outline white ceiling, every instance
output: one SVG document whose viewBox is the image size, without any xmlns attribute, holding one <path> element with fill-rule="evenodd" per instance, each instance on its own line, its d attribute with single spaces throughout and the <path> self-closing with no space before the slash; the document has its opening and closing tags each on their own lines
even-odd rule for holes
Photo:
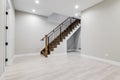
<svg viewBox="0 0 120 80">
<path fill-rule="evenodd" d="M 100 2 L 104 0 L 39 0 L 40 3 L 39 4 L 35 4 L 35 0 L 13 0 L 13 3 L 16 10 L 18 10 L 26 12 L 33 13 L 32 10 L 33 9 L 37 10 L 36 11 L 35 14 L 46 16 L 48 16 L 52 14 L 53 13 L 57 13 L 69 16 L 74 16 L 76 12 L 77 13 L 81 13 L 79 12 L 90 7 L 94 5 L 99 3 Z M 75 7 L 76 4 L 80 6 L 79 7 L 76 11 Z"/>
</svg>

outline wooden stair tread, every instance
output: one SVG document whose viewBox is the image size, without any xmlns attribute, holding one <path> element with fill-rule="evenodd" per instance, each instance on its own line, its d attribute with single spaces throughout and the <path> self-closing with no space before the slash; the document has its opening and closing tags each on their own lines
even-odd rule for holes
<svg viewBox="0 0 120 80">
<path fill-rule="evenodd" d="M 56 49 L 59 44 L 60 46 L 60 42 L 62 42 L 64 38 L 65 40 L 66 35 L 67 37 L 69 33 L 70 35 L 70 32 L 74 30 L 80 22 L 80 20 L 76 19 L 72 24 L 67 27 L 69 28 L 67 28 L 59 35 L 50 43 L 49 43 L 48 47 L 49 47 L 48 53 L 49 55 L 52 50 L 53 52 L 55 47 Z M 46 52 L 45 47 L 43 50 L 42 48 L 41 54 L 42 54 L 46 57 L 47 57 L 45 53 Z"/>
</svg>

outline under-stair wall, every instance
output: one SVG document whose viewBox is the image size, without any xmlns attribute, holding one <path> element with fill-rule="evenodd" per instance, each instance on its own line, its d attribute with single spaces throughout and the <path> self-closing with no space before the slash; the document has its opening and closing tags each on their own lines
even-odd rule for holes
<svg viewBox="0 0 120 80">
<path fill-rule="evenodd" d="M 67 54 L 67 42 L 70 37 L 74 35 L 75 32 L 79 29 L 80 29 L 80 23 L 67 37 L 62 41 L 64 42 L 60 42 L 60 44 L 56 49 L 55 47 L 54 51 L 51 52 L 54 54 L 58 54 L 62 55 Z"/>
<path fill-rule="evenodd" d="M 73 52 L 77 51 L 80 52 L 81 46 L 80 47 L 81 43 L 80 34 L 80 29 L 82 28 L 79 28 L 67 41 L 67 52 Z"/>
</svg>

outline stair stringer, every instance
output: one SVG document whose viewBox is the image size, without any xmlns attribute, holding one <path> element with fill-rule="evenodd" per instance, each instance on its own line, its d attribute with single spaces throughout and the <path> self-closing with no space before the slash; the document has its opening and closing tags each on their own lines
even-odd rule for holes
<svg viewBox="0 0 120 80">
<path fill-rule="evenodd" d="M 64 37 L 66 38 L 62 40 L 64 41 L 60 42 L 60 45 L 57 45 L 57 48 L 54 48 L 54 51 L 51 51 L 51 54 L 55 54 L 66 55 L 67 53 L 67 40 L 79 29 L 81 25 L 79 24 L 76 28 L 75 27 L 71 33 L 70 31 L 70 35 L 69 33 L 67 37 Z"/>
</svg>

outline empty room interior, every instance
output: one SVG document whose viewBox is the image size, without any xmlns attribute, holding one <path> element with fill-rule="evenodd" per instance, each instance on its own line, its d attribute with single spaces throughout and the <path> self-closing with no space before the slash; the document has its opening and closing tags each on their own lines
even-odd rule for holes
<svg viewBox="0 0 120 80">
<path fill-rule="evenodd" d="M 120 80 L 120 0 L 0 0 L 0 80 Z"/>
</svg>

